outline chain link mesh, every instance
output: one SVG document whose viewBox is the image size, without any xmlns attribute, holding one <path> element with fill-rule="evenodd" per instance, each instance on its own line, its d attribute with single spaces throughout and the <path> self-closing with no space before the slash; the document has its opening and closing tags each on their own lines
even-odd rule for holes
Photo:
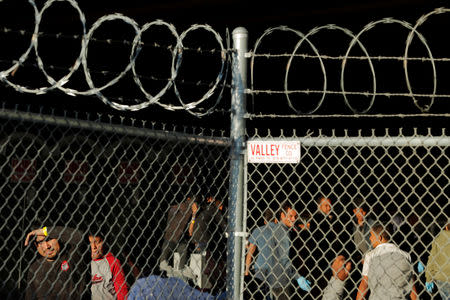
<svg viewBox="0 0 450 300">
<path fill-rule="evenodd" d="M 449 137 L 444 134 L 420 136 L 416 131 L 407 137 L 402 133 L 377 135 L 373 133 L 365 136 L 360 132 L 355 136 L 339 136 L 333 131 L 331 135 L 310 137 L 263 136 L 257 133 L 249 139 L 256 141 L 285 141 L 300 140 L 301 148 L 300 164 L 247 163 L 247 231 L 250 235 L 247 244 L 246 264 L 248 272 L 244 275 L 245 299 L 263 299 L 269 295 L 274 299 L 327 299 L 324 294 L 333 275 L 331 266 L 336 257 L 341 254 L 345 256 L 345 261 L 352 263 L 352 268 L 345 283 L 342 299 L 355 299 L 360 282 L 364 255 L 371 249 L 370 229 L 373 224 L 379 222 L 391 233 L 390 241 L 410 255 L 414 286 L 421 299 L 441 299 L 438 291 L 428 292 L 424 283 L 430 280 L 428 273 L 436 258 L 430 256 L 433 241 L 449 222 L 448 195 L 450 191 L 449 176 L 450 161 Z M 449 256 L 447 238 L 442 249 L 444 260 L 433 274 L 448 284 L 448 274 L 442 279 L 442 274 L 448 272 Z M 310 281 L 311 291 L 305 292 L 300 286 L 296 279 L 301 276 Z M 417 272 L 419 262 L 426 266 L 426 272 Z M 285 232 L 276 226 L 275 222 L 284 224 Z M 291 209 L 283 208 L 284 203 L 291 203 Z M 361 223 L 357 226 L 357 213 L 361 218 Z M 285 280 L 280 279 L 283 274 L 289 277 Z M 279 264 L 285 265 L 280 272 Z M 289 216 L 292 223 L 289 229 Z M 384 297 L 389 297 L 387 290 Z"/>
<path fill-rule="evenodd" d="M 145 128 L 71 118 L 3 110 L 1 116 L 0 129 L 0 192 L 3 200 L 0 207 L 2 245 L 0 249 L 2 260 L 0 266 L 2 299 L 20 298 L 31 295 L 58 296 L 62 299 L 90 297 L 98 283 L 107 285 L 108 275 L 112 274 L 113 290 L 119 299 L 125 285 L 135 297 L 150 286 L 154 293 L 182 294 L 191 299 L 198 291 L 194 287 L 216 295 L 224 290 L 225 282 L 226 242 L 225 238 L 229 164 L 229 140 L 220 132 L 207 135 L 203 129 L 193 133 L 170 131 L 165 129 Z M 126 280 L 121 283 L 116 277 L 112 262 L 108 259 L 111 272 L 91 263 L 89 235 L 98 236 L 103 240 L 103 255 L 110 251 L 120 262 Z M 54 237 L 60 244 L 60 250 L 52 264 L 38 253 L 37 248 L 50 243 Z M 27 233 L 44 226 L 48 229 L 47 237 L 37 235 L 28 246 L 23 246 Z M 159 286 L 135 281 L 141 277 L 147 280 L 158 278 Z M 56 248 L 53 244 L 45 255 L 48 259 Z M 194 203 L 198 210 L 193 224 L 192 207 Z M 189 235 L 189 227 L 192 222 L 194 232 Z M 180 257 L 186 256 L 185 263 L 180 264 Z M 93 247 L 92 254 L 99 249 Z"/>
</svg>

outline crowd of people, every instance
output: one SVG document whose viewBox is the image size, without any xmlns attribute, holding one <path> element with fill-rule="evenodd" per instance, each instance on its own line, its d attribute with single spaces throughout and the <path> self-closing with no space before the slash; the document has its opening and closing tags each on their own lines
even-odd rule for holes
<svg viewBox="0 0 450 300">
<path fill-rule="evenodd" d="M 370 295 L 370 299 L 419 299 L 420 292 L 436 292 L 440 294 L 442 299 L 450 299 L 450 231 L 448 217 L 445 225 L 431 245 L 426 245 L 420 254 L 412 248 L 415 244 L 410 238 L 398 240 L 400 228 L 393 229 L 392 223 L 369 213 L 369 208 L 362 198 L 354 199 L 352 210 L 352 220 L 347 222 L 333 212 L 333 204 L 330 198 L 320 196 L 316 203 L 317 210 L 303 223 L 299 223 L 298 208 L 288 201 L 284 202 L 275 210 L 267 208 L 262 215 L 264 224 L 253 229 L 247 240 L 244 275 L 245 283 L 244 298 L 277 300 L 286 299 L 365 299 Z M 167 216 L 159 265 L 160 273 L 141 278 L 130 287 L 128 283 L 120 261 L 108 250 L 109 238 L 104 228 L 93 227 L 86 233 L 67 227 L 44 227 L 33 230 L 26 235 L 25 245 L 34 244 L 39 257 L 29 266 L 25 299 L 225 299 L 226 221 L 223 203 L 213 197 L 199 198 L 190 195 L 182 202 L 169 208 Z M 87 244 L 88 237 L 91 255 L 89 261 L 84 260 L 80 245 Z M 421 277 L 425 277 L 426 282 L 421 282 Z"/>
<path fill-rule="evenodd" d="M 226 242 L 224 236 L 226 229 L 225 217 L 222 211 L 224 207 L 222 202 L 211 197 L 204 199 L 189 196 L 182 203 L 169 207 L 160 260 L 161 273 L 139 279 L 130 287 L 121 263 L 109 250 L 109 245 L 111 229 L 108 225 L 94 226 L 87 233 L 67 226 L 41 227 L 28 233 L 25 240 L 25 247 L 33 243 L 39 255 L 28 268 L 27 285 L 25 292 L 25 299 L 173 299 L 211 299 L 213 294 L 218 295 L 223 294 L 225 287 L 225 276 Z M 195 274 L 195 266 L 186 265 L 191 254 L 197 254 L 203 257 L 204 264 L 199 267 L 201 274 Z M 203 275 L 204 279 L 214 278 L 214 283 L 204 288 L 194 280 Z M 86 261 L 83 244 L 90 245 L 90 259 Z M 176 253 L 179 257 L 177 268 L 172 263 Z M 150 283 L 151 287 L 144 296 L 143 292 Z M 180 270 L 178 266 L 185 267 Z"/>
<path fill-rule="evenodd" d="M 419 286 L 424 286 L 426 290 L 421 292 L 435 292 L 435 284 L 442 299 L 449 299 L 450 257 L 449 221 L 447 216 L 446 225 L 435 239 L 429 253 L 419 239 L 412 237 L 412 227 L 408 231 L 397 229 L 393 230 L 393 222 L 369 213 L 368 206 L 362 198 L 357 198 L 352 204 L 352 221 L 347 221 L 342 213 L 338 216 L 333 213 L 331 198 L 320 196 L 316 203 L 317 210 L 309 217 L 306 223 L 296 224 L 298 212 L 290 202 L 283 202 L 275 215 L 270 207 L 263 213 L 264 225 L 256 227 L 249 236 L 245 262 L 246 292 L 247 298 L 256 299 L 365 299 L 370 295 L 368 299 L 419 299 Z M 426 282 L 421 282 L 420 278 L 425 270 Z"/>
<path fill-rule="evenodd" d="M 28 271 L 25 299 L 114 299 L 123 300 L 127 298 L 128 289 L 121 263 L 108 250 L 104 233 L 95 229 L 88 233 L 89 242 L 91 251 L 90 272 L 88 267 L 84 263 L 83 254 L 79 247 L 84 243 L 84 237 L 82 232 L 72 228 L 55 226 L 36 229 L 28 233 L 25 240 L 25 246 L 33 242 L 40 256 L 31 265 Z M 84 287 L 90 286 L 89 293 Z"/>
</svg>

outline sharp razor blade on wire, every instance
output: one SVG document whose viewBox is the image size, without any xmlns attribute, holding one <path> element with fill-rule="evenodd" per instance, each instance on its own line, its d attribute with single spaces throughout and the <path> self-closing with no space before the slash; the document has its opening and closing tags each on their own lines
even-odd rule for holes
<svg viewBox="0 0 450 300">
<path fill-rule="evenodd" d="M 39 12 L 34 0 L 28 0 L 34 11 L 35 24 L 30 44 L 27 49 L 15 63 L 7 69 L 0 72 L 0 79 L 8 85 L 20 92 L 35 94 L 44 94 L 50 91 L 57 89 L 71 96 L 82 95 L 88 96 L 94 95 L 101 99 L 104 103 L 118 110 L 138 111 L 152 104 L 156 104 L 168 110 L 185 110 L 196 116 L 201 116 L 211 113 L 220 101 L 225 85 L 219 84 L 226 79 L 228 60 L 221 36 L 208 25 L 194 25 L 179 35 L 172 24 L 159 20 L 148 23 L 141 27 L 131 18 L 118 14 L 112 14 L 101 17 L 95 22 L 87 32 L 86 19 L 84 14 L 75 0 L 48 0 Z M 81 49 L 79 55 L 67 74 L 57 80 L 48 74 L 43 61 L 39 54 L 39 30 L 45 11 L 57 2 L 68 2 L 78 13 L 82 27 Z M 200 98 L 187 103 L 182 99 L 175 82 L 182 61 L 183 47 L 183 39 L 194 30 L 205 30 L 213 35 L 220 47 L 221 68 L 211 88 Z M 94 40 L 93 36 L 95 31 L 102 25 L 112 21 L 121 21 L 133 28 L 135 35 L 128 64 L 123 71 L 107 83 L 100 87 L 96 87 L 92 79 L 88 64 L 88 48 L 90 41 Z M 167 27 L 176 40 L 176 46 L 171 50 L 172 56 L 171 76 L 166 85 L 155 95 L 150 94 L 143 86 L 136 71 L 136 60 L 140 51 L 142 34 L 152 26 L 160 26 Z M 132 70 L 134 81 L 146 98 L 146 102 L 130 105 L 112 101 L 102 93 L 103 90 L 114 85 Z M 31 88 L 14 83 L 8 78 L 29 56 L 33 49 L 36 55 L 38 68 L 43 74 L 50 85 L 45 87 Z M 64 87 L 74 73 L 78 70 L 82 64 L 86 81 L 90 89 L 83 91 Z M 160 102 L 161 97 L 173 86 L 180 105 L 171 105 Z M 218 90 L 219 94 L 215 103 L 209 110 L 197 112 L 193 110 Z"/>
</svg>

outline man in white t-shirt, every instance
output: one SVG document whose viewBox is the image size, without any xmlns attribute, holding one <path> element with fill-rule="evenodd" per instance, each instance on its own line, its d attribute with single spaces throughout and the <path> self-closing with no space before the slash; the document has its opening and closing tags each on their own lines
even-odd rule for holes
<svg viewBox="0 0 450 300">
<path fill-rule="evenodd" d="M 387 299 L 394 300 L 403 300 L 409 295 L 414 300 L 418 298 L 413 283 L 413 268 L 411 264 L 411 260 L 410 255 L 393 244 L 389 242 L 390 236 L 387 230 L 383 225 L 378 223 L 372 226 L 370 233 L 370 240 L 374 249 L 370 251 L 365 255 L 362 273 L 362 280 L 358 289 L 357 300 L 363 299 L 370 289 L 370 300 L 383 300 Z"/>
</svg>

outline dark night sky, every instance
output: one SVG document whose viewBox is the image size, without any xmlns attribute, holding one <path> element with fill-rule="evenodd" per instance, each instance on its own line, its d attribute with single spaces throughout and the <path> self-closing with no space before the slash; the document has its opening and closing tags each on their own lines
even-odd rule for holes
<svg viewBox="0 0 450 300">
<path fill-rule="evenodd" d="M 373 20 L 385 17 L 398 17 L 410 21 L 414 21 L 421 15 L 438 7 L 446 6 L 449 1 L 443 0 L 385 0 L 363 1 L 352 0 L 334 1 L 330 0 L 304 1 L 281 0 L 275 1 L 263 1 L 249 0 L 245 1 L 229 0 L 195 0 L 185 1 L 169 0 L 147 1 L 139 0 L 117 1 L 98 0 L 94 1 L 81 0 L 77 1 L 88 16 L 95 19 L 105 14 L 117 12 L 132 17 L 141 24 L 156 19 L 162 19 L 175 25 L 201 23 L 207 23 L 214 27 L 231 28 L 240 26 L 263 29 L 271 26 L 288 25 L 310 28 L 314 26 L 328 23 L 353 24 L 361 25 Z"/>
<path fill-rule="evenodd" d="M 196 0 L 185 1 L 169 0 L 146 1 L 140 0 L 115 1 L 107 0 L 78 0 L 79 5 L 86 17 L 88 29 L 99 17 L 112 13 L 120 13 L 134 19 L 140 25 L 158 19 L 174 24 L 180 34 L 192 24 L 210 24 L 223 38 L 227 28 L 231 32 L 235 27 L 244 26 L 249 30 L 249 48 L 252 48 L 256 40 L 267 28 L 280 25 L 286 25 L 306 33 L 313 27 L 331 23 L 348 28 L 354 32 L 358 32 L 367 23 L 386 17 L 393 17 L 413 23 L 422 15 L 442 6 L 448 6 L 448 0 L 386 0 L 364 1 L 348 0 L 342 1 L 320 0 L 312 2 L 283 0 L 274 1 Z M 81 97 L 77 99 L 56 92 L 41 96 L 19 94 L 12 89 L 0 86 L 4 101 L 15 103 L 35 103 L 38 98 L 40 103 L 52 105 L 66 109 L 84 109 L 86 104 L 91 109 L 108 113 L 112 111 L 99 100 L 94 97 Z M 32 16 L 26 0 L 0 0 L 0 27 L 31 30 L 33 25 L 29 22 Z M 229 128 L 229 118 L 228 114 L 221 114 L 199 120 L 186 115 L 186 113 L 170 113 L 152 108 L 136 113 L 124 114 L 141 118 L 172 121 L 181 117 L 188 123 L 210 126 L 212 121 L 217 127 Z M 52 32 L 57 33 L 73 26 L 79 28 L 79 20 L 75 12 L 66 8 L 55 14 L 53 10 L 51 16 L 46 18 L 43 24 Z M 288 125 L 315 127 L 340 125 L 350 127 L 365 126 L 362 121 L 331 122 L 332 125 L 322 120 L 312 120 L 304 121 L 299 119 L 291 121 L 255 121 L 254 124 L 262 124 L 268 127 L 278 127 L 280 123 Z M 48 54 L 48 63 L 59 64 L 53 58 L 59 55 L 60 49 L 52 49 L 46 54 L 45 39 L 40 44 L 44 58 Z M 226 91 L 222 100 L 224 110 L 229 108 L 229 92 Z M 446 125 L 448 120 L 427 119 L 425 123 Z M 394 125 L 404 124 L 411 122 L 410 126 L 414 126 L 417 121 L 393 120 Z M 17 56 L 2 55 L 0 51 L 0 62 Z M 112 35 L 112 39 L 128 39 L 133 36 L 119 37 Z M 46 1 L 37 0 L 38 8 Z M 50 54 L 51 51 L 57 51 L 57 55 Z M 0 33 L 0 43 L 4 37 Z M 108 60 L 104 65 L 109 67 Z M 66 61 L 61 65 L 69 65 Z M 305 121 L 309 125 L 303 125 Z"/>
</svg>

